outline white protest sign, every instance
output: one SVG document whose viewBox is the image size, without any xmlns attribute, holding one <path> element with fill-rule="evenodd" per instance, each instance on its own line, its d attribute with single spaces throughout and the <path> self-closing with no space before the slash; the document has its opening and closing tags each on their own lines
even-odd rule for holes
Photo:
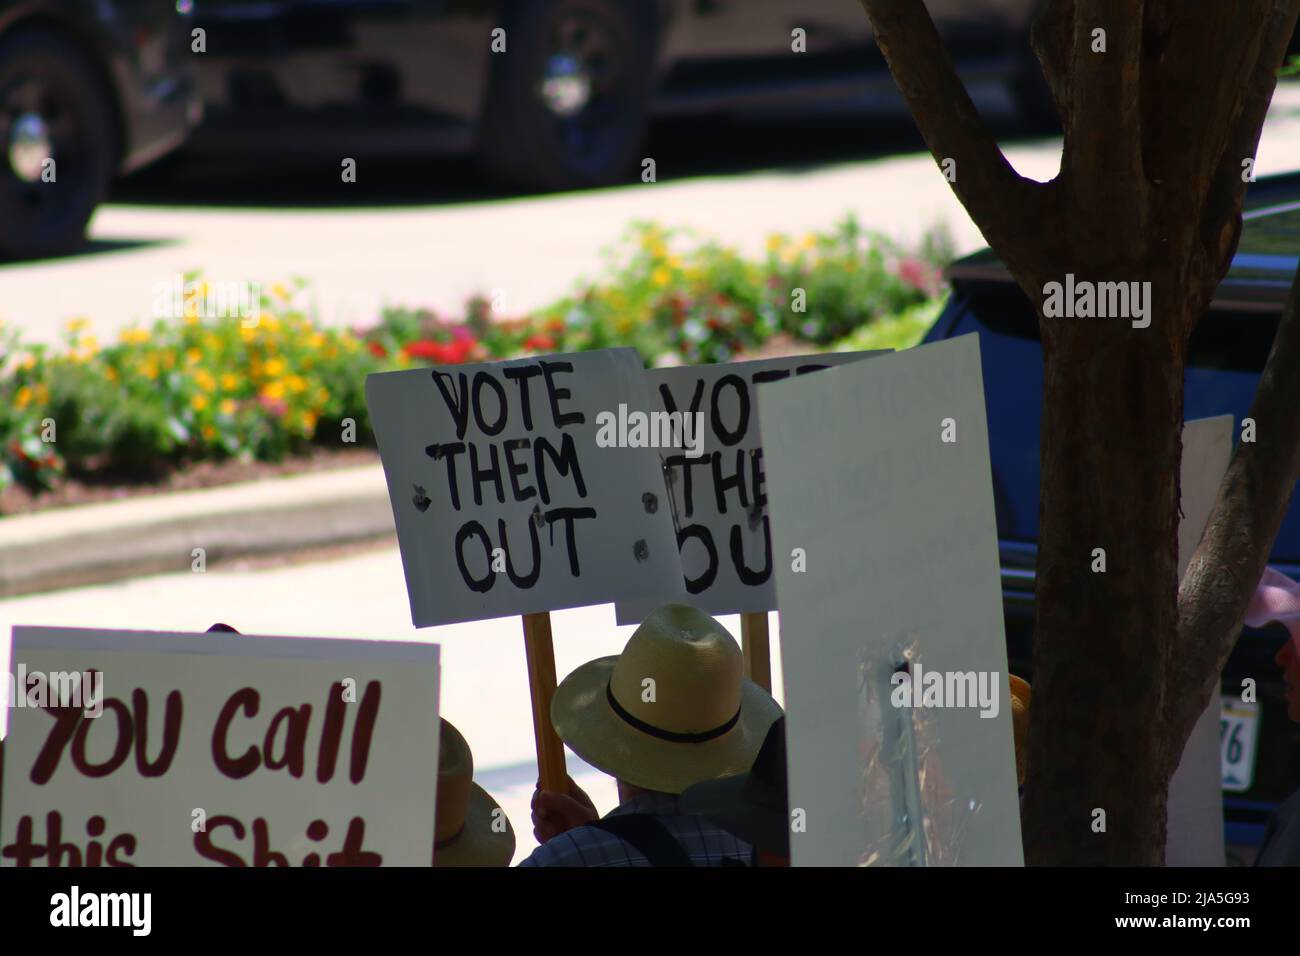
<svg viewBox="0 0 1300 956">
<path fill-rule="evenodd" d="M 605 445 L 600 423 L 624 408 L 649 409 L 650 399 L 644 369 L 635 349 L 614 349 L 492 363 L 381 373 L 367 377 L 366 397 L 388 484 L 414 623 L 419 627 L 581 606 L 647 595 L 682 601 L 685 593 L 671 517 L 663 502 L 665 486 L 656 450 L 616 439 L 613 448 Z"/>
<path fill-rule="evenodd" d="M 690 604 L 712 614 L 775 611 L 776 605 L 762 445 L 756 394 L 760 385 L 889 352 L 885 351 L 814 354 L 725 364 L 654 369 L 647 372 L 655 410 L 689 415 L 702 439 L 696 449 L 660 451 Z M 616 607 L 618 624 L 636 624 L 663 601 L 623 602 Z"/>
<path fill-rule="evenodd" d="M 0 864 L 9 866 L 432 865 L 439 733 L 437 646 L 425 644 L 17 626 L 11 656 L 14 692 L 0 782 Z"/>
<path fill-rule="evenodd" d="M 978 338 L 970 335 L 770 385 L 759 389 L 774 553 L 781 626 L 791 810 L 802 810 L 802 827 L 791 827 L 793 865 L 1022 865 L 1022 853 L 997 542 Z M 792 552 L 804 556 L 800 566 L 786 559 Z"/>
<path fill-rule="evenodd" d="M 1170 784 L 1167 811 L 1166 866 L 1225 866 L 1220 738 L 1221 700 L 1217 683 L 1211 701 L 1192 731 Z M 1185 422 L 1182 434 L 1182 451 L 1178 573 L 1181 579 L 1199 543 L 1231 455 L 1234 425 L 1231 414 Z"/>
</svg>

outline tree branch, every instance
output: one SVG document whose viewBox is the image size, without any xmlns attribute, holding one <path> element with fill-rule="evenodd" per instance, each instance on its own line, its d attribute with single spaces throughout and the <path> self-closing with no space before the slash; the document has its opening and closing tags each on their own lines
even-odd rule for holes
<svg viewBox="0 0 1300 956">
<path fill-rule="evenodd" d="M 1072 97 L 1074 0 L 1051 0 L 1031 25 L 1031 43 L 1056 106 L 1063 130 L 1070 130 L 1073 105 Z"/>
<path fill-rule="evenodd" d="M 1264 122 L 1277 85 L 1277 77 L 1300 14 L 1300 0 L 1274 0 L 1268 28 L 1255 65 L 1246 82 L 1245 95 L 1210 185 L 1200 220 L 1201 247 L 1213 274 L 1221 280 L 1229 268 L 1240 237 L 1242 208 L 1247 185 L 1243 161 L 1256 156 Z"/>
<path fill-rule="evenodd" d="M 957 168 L 950 184 L 984 237 L 1014 273 L 1038 272 L 1037 264 L 1025 260 L 1042 248 L 1026 240 L 1026 234 L 1056 235 L 1055 218 L 1046 203 L 1047 187 L 1017 174 L 988 130 L 954 68 L 931 17 L 921 0 L 861 0 L 874 32 L 877 43 L 927 145 L 937 161 L 954 160 Z"/>
<path fill-rule="evenodd" d="M 1082 212 L 1100 205 L 1111 213 L 1096 235 L 1079 235 L 1076 239 L 1088 244 L 1119 241 L 1127 247 L 1114 250 L 1118 259 L 1129 261 L 1139 258 L 1148 239 L 1145 226 L 1148 210 L 1146 177 L 1144 172 L 1142 106 L 1140 92 L 1145 0 L 1075 0 L 1073 29 L 1070 35 L 1070 113 L 1067 122 L 1063 168 L 1069 206 L 1075 211 L 1070 220 L 1082 228 L 1095 219 Z"/>
<path fill-rule="evenodd" d="M 1179 641 L 1170 659 L 1166 713 L 1175 739 L 1185 739 L 1204 708 L 1237 639 L 1248 606 L 1266 566 L 1273 542 L 1289 506 L 1300 468 L 1300 273 L 1298 269 L 1250 411 L 1256 430 L 1255 442 L 1239 442 L 1223 479 L 1205 531 L 1179 587 Z"/>
</svg>

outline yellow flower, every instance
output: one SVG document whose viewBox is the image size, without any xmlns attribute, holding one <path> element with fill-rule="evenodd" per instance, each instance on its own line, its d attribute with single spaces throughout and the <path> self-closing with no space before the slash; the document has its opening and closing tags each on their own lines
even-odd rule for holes
<svg viewBox="0 0 1300 956">
<path fill-rule="evenodd" d="M 283 374 L 285 368 L 285 364 L 283 360 L 277 357 L 267 361 L 264 366 L 264 372 L 267 377 L 276 378 Z"/>
<path fill-rule="evenodd" d="M 295 394 L 299 394 L 305 391 L 307 387 L 307 382 L 300 376 L 295 374 L 288 376 L 285 380 L 285 384 L 289 391 Z"/>
<path fill-rule="evenodd" d="M 79 317 L 68 320 L 65 325 L 66 331 L 70 334 L 74 335 L 81 332 L 89 326 L 89 320 L 83 317 Z"/>
<path fill-rule="evenodd" d="M 151 333 L 147 330 L 138 328 L 124 329 L 119 335 L 120 342 L 127 344 L 141 344 L 149 341 Z"/>
<path fill-rule="evenodd" d="M 153 380 L 157 378 L 158 372 L 158 367 L 156 359 L 152 356 L 144 361 L 141 366 L 141 373 L 148 379 Z"/>
<path fill-rule="evenodd" d="M 215 428 L 211 424 L 206 424 L 201 427 L 201 434 L 204 439 L 208 441 L 212 441 L 216 434 Z"/>
<path fill-rule="evenodd" d="M 37 384 L 33 390 L 33 398 L 35 403 L 39 405 L 45 405 L 49 400 L 49 391 L 47 386 L 43 384 Z"/>
<path fill-rule="evenodd" d="M 105 369 L 105 375 L 108 380 L 115 383 L 119 381 L 120 377 L 116 369 L 110 366 Z"/>
<path fill-rule="evenodd" d="M 277 282 L 271 286 L 272 295 L 282 301 L 287 301 L 289 297 L 289 292 L 283 284 Z"/>
<path fill-rule="evenodd" d="M 319 350 L 324 344 L 326 340 L 325 336 L 321 332 L 316 332 L 308 338 L 307 343 L 309 347 L 315 350 Z"/>
<path fill-rule="evenodd" d="M 191 400 L 191 407 L 196 411 L 202 411 L 208 406 L 208 398 L 204 395 L 200 394 L 194 396 Z"/>
<path fill-rule="evenodd" d="M 195 380 L 199 387 L 205 392 L 210 392 L 214 391 L 216 387 L 216 383 L 215 379 L 209 371 L 205 369 L 200 369 L 195 374 Z"/>
<path fill-rule="evenodd" d="M 191 348 L 186 351 L 186 363 L 189 365 L 195 365 L 199 363 L 203 356 L 201 351 L 196 348 Z"/>
<path fill-rule="evenodd" d="M 785 246 L 786 240 L 784 236 L 780 234 L 772 234 L 766 241 L 766 248 L 769 253 L 773 253 L 777 252 Z"/>
<path fill-rule="evenodd" d="M 200 320 L 198 316 L 196 315 L 187 314 L 184 318 L 184 324 L 187 326 L 194 326 L 199 324 Z"/>
<path fill-rule="evenodd" d="M 22 386 L 15 395 L 15 405 L 20 410 L 24 409 L 31 403 L 33 396 L 33 389 L 29 386 Z"/>
<path fill-rule="evenodd" d="M 256 337 L 258 329 L 258 325 L 248 326 L 241 323 L 240 330 L 240 338 L 246 343 L 253 341 Z"/>
<path fill-rule="evenodd" d="M 653 285 L 657 287 L 663 287 L 668 285 L 671 281 L 672 275 L 670 270 L 661 266 L 654 270 L 651 277 Z"/>
<path fill-rule="evenodd" d="M 33 354 L 28 353 L 18 362 L 18 368 L 22 370 L 29 370 L 36 365 L 36 358 Z"/>
<path fill-rule="evenodd" d="M 222 389 L 226 391 L 233 391 L 238 387 L 239 383 L 238 376 L 230 372 L 226 372 L 222 374 L 220 381 Z"/>
<path fill-rule="evenodd" d="M 309 434 L 314 433 L 317 422 L 317 416 L 314 412 L 308 411 L 303 412 L 303 420 L 304 430 Z"/>
<path fill-rule="evenodd" d="M 235 410 L 235 402 L 228 398 L 222 400 L 218 407 L 219 412 L 223 415 L 229 416 L 234 414 Z"/>
<path fill-rule="evenodd" d="M 280 399 L 284 397 L 285 393 L 285 384 L 281 381 L 271 382 L 264 386 L 260 393 L 264 397 L 271 399 Z"/>
<path fill-rule="evenodd" d="M 806 250 L 811 250 L 816 246 L 817 238 L 815 234 L 810 232 L 805 234 L 800 243 L 800 248 Z"/>
<path fill-rule="evenodd" d="M 175 361 L 175 355 L 170 352 L 162 352 L 162 364 L 165 369 L 170 370 L 174 367 Z"/>
</svg>

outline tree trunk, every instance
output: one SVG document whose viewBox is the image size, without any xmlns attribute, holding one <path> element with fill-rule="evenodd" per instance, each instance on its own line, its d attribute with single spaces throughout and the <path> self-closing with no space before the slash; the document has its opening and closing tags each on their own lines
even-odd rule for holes
<svg viewBox="0 0 1300 956">
<path fill-rule="evenodd" d="M 1240 235 L 1246 161 L 1253 161 L 1277 73 L 1300 12 L 1300 0 L 1235 0 L 1231 3 L 1178 0 L 1051 0 L 1034 26 L 1033 42 L 1062 119 L 1064 141 L 1060 174 L 1046 185 L 1016 175 L 981 121 L 921 0 L 861 0 L 885 59 L 933 156 L 956 174 L 951 187 L 1039 312 L 1044 366 L 1040 524 L 1028 777 L 1022 818 L 1028 863 L 1159 864 L 1164 862 L 1168 783 L 1231 644 L 1276 532 L 1300 463 L 1300 425 L 1290 426 L 1300 402 L 1300 374 L 1279 364 L 1300 358 L 1300 321 L 1290 307 L 1255 404 L 1274 429 L 1269 447 L 1239 446 L 1182 591 L 1176 576 L 1183 376 L 1187 340 L 1231 262 Z M 1081 282 L 1151 282 L 1151 325 L 1136 329 L 1125 319 L 1044 316 L 1045 282 L 1065 282 L 1068 272 Z"/>
<path fill-rule="evenodd" d="M 1163 662 L 1176 634 L 1179 472 L 1168 464 L 1180 460 L 1183 365 L 1162 331 L 1181 327 L 1187 295 L 1172 282 L 1153 283 L 1153 299 L 1162 305 L 1148 329 L 1135 329 L 1123 318 L 1052 318 L 1043 320 L 1044 398 L 1041 432 L 1042 491 L 1033 670 L 1034 700 L 1024 818 L 1027 862 L 1034 864 L 1156 864 L 1163 863 L 1170 741 L 1160 731 L 1166 685 Z M 1130 274 L 1149 276 L 1152 270 L 1133 265 Z"/>
</svg>

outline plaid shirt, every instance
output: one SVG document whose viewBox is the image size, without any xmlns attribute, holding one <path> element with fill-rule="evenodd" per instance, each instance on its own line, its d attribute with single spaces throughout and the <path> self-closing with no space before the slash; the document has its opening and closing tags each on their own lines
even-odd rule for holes
<svg viewBox="0 0 1300 956">
<path fill-rule="evenodd" d="M 676 796 L 664 794 L 642 794 L 611 811 L 606 818 L 633 813 L 648 813 L 662 823 L 696 867 L 719 867 L 724 857 L 745 865 L 751 865 L 753 853 L 750 845 L 703 818 L 680 813 Z M 645 867 L 651 865 L 643 854 L 613 834 L 588 826 L 581 826 L 550 839 L 517 865 L 524 867 Z"/>
</svg>

